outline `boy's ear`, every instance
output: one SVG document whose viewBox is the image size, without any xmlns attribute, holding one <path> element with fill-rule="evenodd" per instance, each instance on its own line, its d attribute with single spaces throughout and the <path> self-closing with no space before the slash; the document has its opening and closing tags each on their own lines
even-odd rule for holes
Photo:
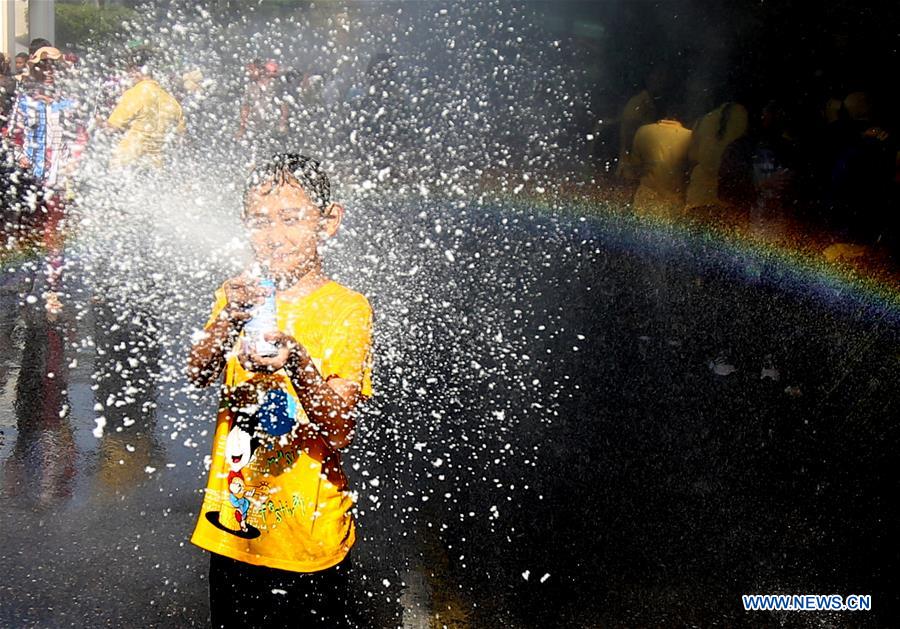
<svg viewBox="0 0 900 629">
<path fill-rule="evenodd" d="M 340 227 L 344 212 L 344 207 L 338 203 L 331 203 L 326 210 L 323 217 L 323 227 L 322 231 L 324 239 L 328 239 L 334 236 Z"/>
</svg>

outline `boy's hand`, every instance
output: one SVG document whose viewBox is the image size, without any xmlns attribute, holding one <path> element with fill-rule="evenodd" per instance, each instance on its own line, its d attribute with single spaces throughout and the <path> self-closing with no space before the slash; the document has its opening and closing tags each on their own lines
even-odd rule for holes
<svg viewBox="0 0 900 629">
<path fill-rule="evenodd" d="M 242 274 L 225 282 L 224 286 L 227 302 L 226 309 L 232 318 L 244 320 L 249 318 L 249 310 L 262 303 L 268 295 L 267 289 L 259 286 L 259 282 L 246 274 Z"/>
<path fill-rule="evenodd" d="M 297 341 L 290 336 L 280 331 L 272 331 L 264 335 L 265 340 L 277 346 L 278 350 L 274 356 L 260 356 L 254 353 L 241 353 L 239 357 L 242 367 L 247 371 L 263 373 L 272 373 L 281 369 L 291 354 L 298 346 Z"/>
</svg>

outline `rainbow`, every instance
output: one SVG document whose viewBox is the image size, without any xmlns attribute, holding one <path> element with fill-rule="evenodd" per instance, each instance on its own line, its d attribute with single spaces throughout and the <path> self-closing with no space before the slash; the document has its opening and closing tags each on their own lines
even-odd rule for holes
<svg viewBox="0 0 900 629">
<path fill-rule="evenodd" d="M 797 294 L 808 294 L 837 308 L 900 324 L 900 269 L 882 252 L 850 245 L 856 257 L 848 260 L 828 259 L 824 254 L 834 242 L 828 234 L 815 232 L 799 222 L 786 223 L 779 237 L 755 232 L 742 220 L 721 220 L 721 216 L 634 214 L 629 204 L 578 196 L 506 195 L 498 195 L 497 199 L 504 207 L 523 209 L 539 221 L 542 217 L 555 216 L 567 221 L 567 227 L 611 247 L 634 251 L 650 256 L 687 254 L 736 273 L 745 281 L 775 283 L 778 288 Z"/>
<path fill-rule="evenodd" d="M 885 257 L 866 255 L 847 261 L 826 259 L 823 255 L 829 242 L 828 235 L 811 232 L 806 225 L 788 224 L 779 238 L 756 233 L 740 220 L 723 221 L 722 217 L 651 214 L 637 215 L 631 211 L 630 205 L 573 194 L 544 195 L 527 192 L 515 195 L 508 192 L 496 191 L 491 195 L 497 206 L 505 211 L 524 213 L 534 220 L 563 222 L 567 230 L 598 241 L 609 247 L 639 252 L 649 256 L 665 254 L 686 254 L 731 270 L 748 282 L 774 282 L 780 289 L 811 295 L 834 306 L 893 322 L 900 322 L 900 270 Z M 45 247 L 38 238 L 6 242 L 0 252 L 0 267 L 2 271 L 45 255 Z"/>
</svg>

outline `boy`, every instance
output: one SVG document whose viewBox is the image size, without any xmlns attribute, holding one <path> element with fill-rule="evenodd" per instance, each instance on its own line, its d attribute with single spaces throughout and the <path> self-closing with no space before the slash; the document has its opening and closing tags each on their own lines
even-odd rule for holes
<svg viewBox="0 0 900 629">
<path fill-rule="evenodd" d="M 29 57 L 29 53 L 21 52 L 16 55 L 14 60 L 15 66 L 15 77 L 24 77 L 27 73 L 27 65 Z"/>
<path fill-rule="evenodd" d="M 352 622 L 348 603 L 348 552 L 356 539 L 351 509 L 353 503 L 338 453 L 353 439 L 355 404 L 371 395 L 370 355 L 372 311 L 366 298 L 326 278 L 322 271 L 318 247 L 337 232 L 343 215 L 342 206 L 330 200 L 330 183 L 316 161 L 302 155 L 280 154 L 252 172 L 245 193 L 243 215 L 257 262 L 274 282 L 278 329 L 264 335 L 278 352 L 263 357 L 241 335 L 253 307 L 264 302 L 268 292 L 250 273 L 228 280 L 217 292 L 212 315 L 190 351 L 189 367 L 190 379 L 199 386 L 211 384 L 225 367 L 225 380 L 218 414 L 208 486 L 192 542 L 212 552 L 210 566 L 210 602 L 213 625 L 278 626 L 348 626 Z"/>
</svg>

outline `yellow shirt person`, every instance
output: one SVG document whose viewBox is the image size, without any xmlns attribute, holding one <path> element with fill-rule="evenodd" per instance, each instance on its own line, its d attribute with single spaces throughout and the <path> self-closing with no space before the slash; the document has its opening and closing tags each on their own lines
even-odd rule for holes
<svg viewBox="0 0 900 629">
<path fill-rule="evenodd" d="M 729 144 L 741 137 L 748 131 L 748 112 L 742 105 L 729 102 L 706 114 L 694 128 L 688 154 L 689 163 L 695 164 L 692 170 L 686 194 L 686 208 L 719 205 L 718 190 L 719 171 L 724 153 Z"/>
<path fill-rule="evenodd" d="M 113 128 L 125 131 L 113 154 L 111 164 L 116 167 L 130 166 L 143 161 L 159 168 L 163 163 L 163 151 L 166 144 L 175 134 L 182 134 L 185 130 L 185 124 L 181 107 L 177 100 L 151 78 L 144 77 L 122 95 L 106 123 Z"/>
<path fill-rule="evenodd" d="M 246 372 L 234 351 L 226 364 L 224 394 L 218 412 L 208 484 L 192 542 L 208 551 L 248 563 L 299 572 L 324 570 L 341 562 L 355 542 L 355 526 L 350 510 L 354 504 L 342 468 L 338 451 L 329 447 L 321 435 L 313 429 L 284 370 L 269 374 Z M 324 379 L 341 378 L 357 384 L 363 398 L 371 395 L 370 345 L 373 313 L 365 297 L 331 281 L 296 301 L 276 299 L 277 327 L 304 346 Z M 214 324 L 226 303 L 225 291 L 220 288 L 207 328 Z M 271 436 L 260 440 L 257 434 Z"/>
<path fill-rule="evenodd" d="M 639 212 L 654 212 L 671 213 L 682 209 L 684 205 L 684 183 L 691 132 L 676 120 L 664 119 L 658 122 L 640 127 L 635 135 L 632 153 L 634 163 L 640 174 L 640 182 L 633 201 L 634 209 Z"/>
</svg>

